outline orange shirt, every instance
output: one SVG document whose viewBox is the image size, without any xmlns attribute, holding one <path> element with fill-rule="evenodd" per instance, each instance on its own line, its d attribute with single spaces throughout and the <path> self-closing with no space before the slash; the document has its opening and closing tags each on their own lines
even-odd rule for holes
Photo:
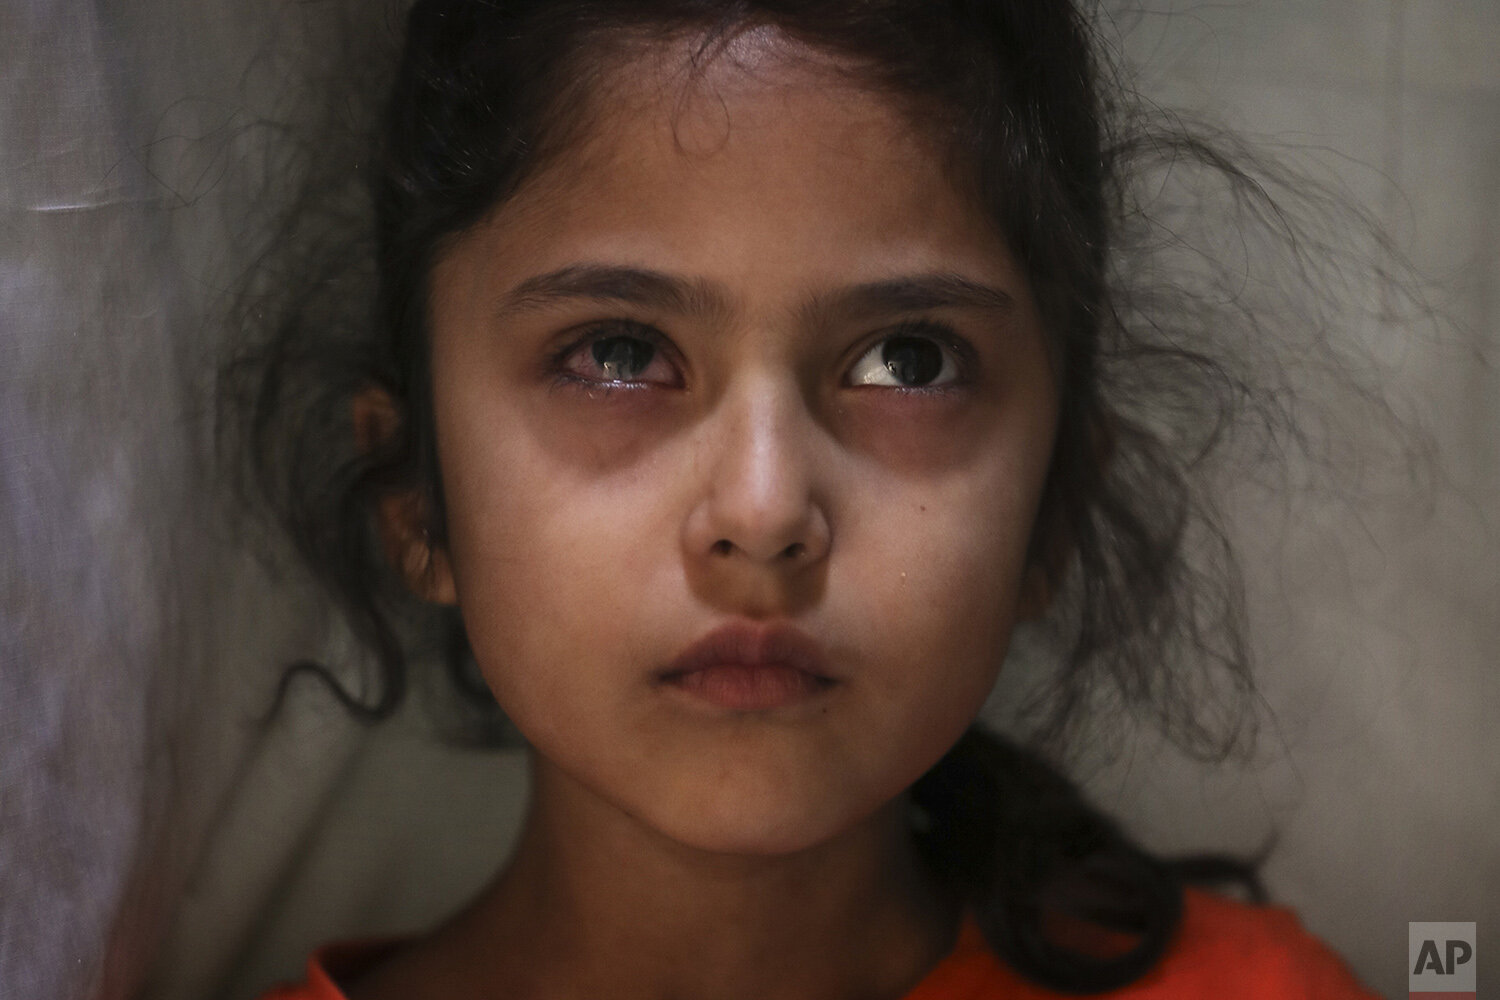
<svg viewBox="0 0 1500 1000">
<path fill-rule="evenodd" d="M 1195 890 L 1187 890 L 1182 924 L 1175 942 L 1154 969 L 1131 986 L 1103 995 L 1126 1000 L 1183 1000 L 1206 997 L 1216 1000 L 1380 1000 L 1361 985 L 1336 954 L 1304 930 L 1291 910 L 1249 906 Z M 1065 995 L 1031 984 L 1003 966 L 986 945 L 976 924 L 965 923 L 955 948 L 904 1000 L 1063 1000 Z M 346 945 L 322 949 L 308 961 L 308 979 L 300 985 L 271 991 L 262 1000 L 345 1000 L 334 977 L 349 978 L 392 946 Z"/>
</svg>

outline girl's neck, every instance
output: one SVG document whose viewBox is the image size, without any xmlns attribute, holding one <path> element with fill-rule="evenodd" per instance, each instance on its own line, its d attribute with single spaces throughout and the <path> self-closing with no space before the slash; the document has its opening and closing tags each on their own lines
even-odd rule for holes
<svg viewBox="0 0 1500 1000">
<path fill-rule="evenodd" d="M 912 849 L 902 801 L 891 804 L 863 824 L 814 848 L 791 855 L 746 857 L 707 853 L 680 845 L 593 797 L 542 764 L 534 768 L 533 808 L 509 866 L 475 904 L 426 942 L 378 970 L 354 1000 L 391 995 L 419 998 L 440 982 L 442 997 L 566 998 L 589 997 L 713 1000 L 791 1000 L 795 998 L 901 998 L 952 946 L 957 916 L 925 875 Z"/>
</svg>

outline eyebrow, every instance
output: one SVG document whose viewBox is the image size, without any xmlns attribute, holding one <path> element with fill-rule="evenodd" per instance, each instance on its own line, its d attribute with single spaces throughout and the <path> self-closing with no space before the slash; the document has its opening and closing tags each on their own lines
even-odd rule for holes
<svg viewBox="0 0 1500 1000">
<path fill-rule="evenodd" d="M 729 297 L 723 289 L 712 283 L 692 280 L 638 267 L 592 264 L 576 264 L 529 278 L 517 285 L 505 298 L 501 308 L 506 311 L 542 308 L 556 302 L 580 299 L 651 307 L 674 313 L 717 313 L 727 311 Z"/>
<path fill-rule="evenodd" d="M 940 272 L 904 276 L 856 285 L 839 291 L 829 297 L 819 296 L 814 302 L 815 307 L 859 314 L 882 314 L 925 311 L 942 308 L 1009 309 L 1015 306 L 1015 297 L 1002 289 L 951 273 Z"/>
<path fill-rule="evenodd" d="M 631 266 L 592 264 L 575 264 L 529 278 L 512 289 L 502 304 L 503 311 L 538 309 L 557 302 L 579 299 L 636 305 L 679 314 L 727 314 L 731 297 L 721 285 Z M 1015 306 L 1014 296 L 1002 289 L 946 271 L 896 277 L 854 285 L 814 296 L 802 312 L 816 316 L 831 314 L 880 315 L 948 308 L 1008 310 Z"/>
</svg>

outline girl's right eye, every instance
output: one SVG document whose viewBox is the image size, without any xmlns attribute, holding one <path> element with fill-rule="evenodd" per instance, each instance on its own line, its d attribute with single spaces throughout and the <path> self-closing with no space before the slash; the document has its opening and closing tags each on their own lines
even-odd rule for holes
<svg viewBox="0 0 1500 1000">
<path fill-rule="evenodd" d="M 634 323 L 611 323 L 593 331 L 588 337 L 566 349 L 560 359 L 560 374 L 573 381 L 610 387 L 655 385 L 677 387 L 682 384 L 681 373 L 668 357 L 663 347 L 661 334 L 650 327 Z"/>
</svg>

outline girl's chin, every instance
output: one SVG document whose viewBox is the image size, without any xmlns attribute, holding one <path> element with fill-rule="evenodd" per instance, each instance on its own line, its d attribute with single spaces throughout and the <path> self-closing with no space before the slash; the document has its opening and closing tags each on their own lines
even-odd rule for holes
<svg viewBox="0 0 1500 1000">
<path fill-rule="evenodd" d="M 884 823 L 896 803 L 877 803 L 872 809 L 851 803 L 841 809 L 828 801 L 800 803 L 783 799 L 774 803 L 738 802 L 720 802 L 714 809 L 690 808 L 679 811 L 666 811 L 646 819 L 662 834 L 682 846 L 708 854 L 765 859 L 798 855 L 829 845 L 869 824 Z M 904 807 L 896 811 L 904 816 Z"/>
<path fill-rule="evenodd" d="M 856 839 L 889 824 L 905 824 L 907 814 L 904 775 L 892 775 L 888 781 L 870 781 L 870 761 L 863 769 L 848 761 L 810 761 L 811 750 L 794 742 L 750 739 L 729 744 L 693 742 L 694 753 L 673 753 L 671 765 L 654 759 L 601 762 L 595 759 L 554 761 L 533 744 L 533 805 L 562 819 L 566 827 L 607 831 L 621 820 L 650 839 L 706 854 L 766 858 L 798 854 L 833 844 L 852 834 Z"/>
</svg>

